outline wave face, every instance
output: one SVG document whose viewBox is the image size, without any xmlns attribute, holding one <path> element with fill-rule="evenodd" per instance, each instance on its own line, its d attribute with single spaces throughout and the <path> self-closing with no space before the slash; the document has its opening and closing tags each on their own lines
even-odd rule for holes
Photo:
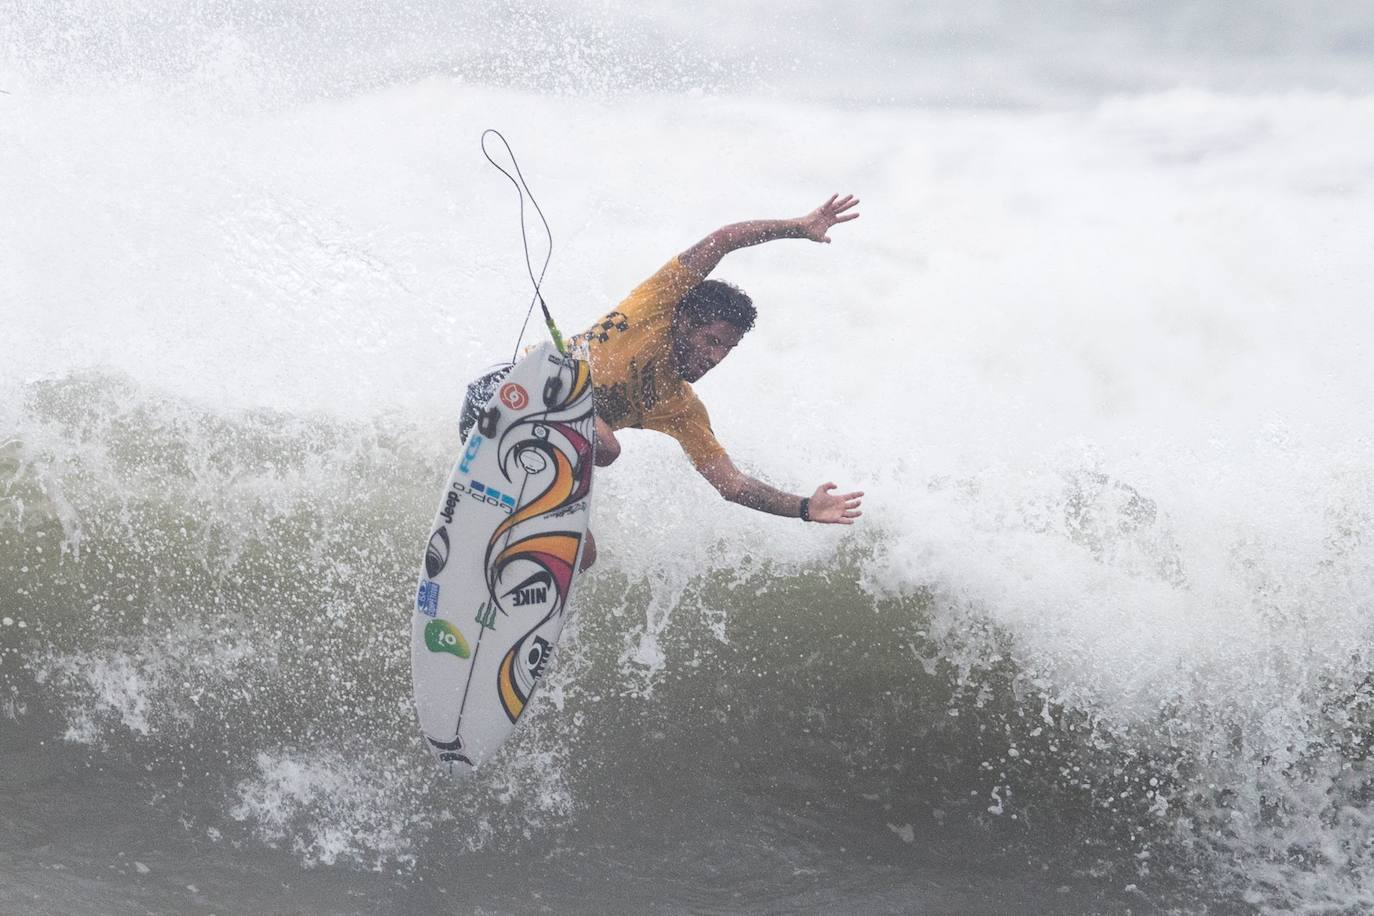
<svg viewBox="0 0 1374 916">
<path fill-rule="evenodd" d="M 1259 4 L 1241 29 L 1180 2 L 1133 13 L 1053 3 L 1031 24 L 1011 5 L 877 6 L 836 43 L 826 9 L 783 29 L 769 6 L 707 6 L 692 24 L 663 4 L 621 17 L 600 5 L 411 4 L 409 16 L 304 4 L 90 7 L 18 12 L 0 50 L 0 199 L 0 302 L 0 750 L 6 833 L 0 908 L 51 913 L 245 908 L 337 912 L 494 910 L 1088 912 L 1361 912 L 1374 907 L 1371 800 L 1374 486 L 1373 331 L 1370 24 L 1362 4 L 1329 4 L 1320 23 L 1293 22 L 1286 4 Z M 754 295 L 760 324 L 698 388 L 737 463 L 795 492 L 832 479 L 867 491 L 863 523 L 838 532 L 750 513 L 718 501 L 667 439 L 628 430 L 622 459 L 597 477 L 594 526 L 600 549 L 545 683 L 517 736 L 471 781 L 441 780 L 419 742 L 409 692 L 409 607 L 437 494 L 456 451 L 458 412 L 467 379 L 510 353 L 528 297 L 510 187 L 478 157 L 478 133 L 503 128 L 556 231 L 546 296 L 566 331 L 589 324 L 668 257 L 719 223 L 810 208 L 834 190 L 860 192 L 864 216 L 822 247 L 787 241 L 732 255 L 718 272 Z M 98 911 L 64 876 L 101 891 Z"/>
</svg>

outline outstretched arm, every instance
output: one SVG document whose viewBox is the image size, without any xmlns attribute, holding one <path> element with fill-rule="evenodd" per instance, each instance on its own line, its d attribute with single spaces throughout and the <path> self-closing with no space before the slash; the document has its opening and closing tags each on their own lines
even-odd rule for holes
<svg viewBox="0 0 1374 916">
<path fill-rule="evenodd" d="M 829 243 L 828 230 L 835 225 L 858 218 L 859 212 L 849 212 L 860 203 L 852 194 L 841 198 L 833 194 L 829 200 L 806 216 L 789 219 L 755 220 L 727 225 L 713 232 L 681 254 L 678 258 L 684 266 L 703 276 L 707 276 L 727 253 L 738 249 L 782 238 L 802 238 L 821 243 Z"/>
<path fill-rule="evenodd" d="M 723 455 L 698 467 L 699 471 L 725 499 L 753 509 L 780 516 L 806 519 L 810 521 L 837 524 L 853 524 L 853 520 L 862 515 L 861 506 L 862 491 L 840 494 L 832 493 L 837 488 L 834 483 L 821 484 L 810 497 L 805 498 L 807 512 L 803 515 L 802 508 L 804 498 L 778 490 L 739 471 L 727 455 Z"/>
</svg>

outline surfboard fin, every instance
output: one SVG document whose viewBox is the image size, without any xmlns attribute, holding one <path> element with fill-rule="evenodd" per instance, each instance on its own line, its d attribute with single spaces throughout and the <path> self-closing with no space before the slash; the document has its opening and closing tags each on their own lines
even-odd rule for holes
<svg viewBox="0 0 1374 916">
<path fill-rule="evenodd" d="M 560 376 L 556 375 L 546 379 L 543 390 L 543 399 L 544 405 L 548 408 L 553 408 L 559 401 L 563 382 Z"/>
<path fill-rule="evenodd" d="M 497 428 L 500 421 L 500 409 L 493 406 L 485 408 L 479 413 L 476 425 L 479 432 L 483 437 L 490 439 L 495 437 Z"/>
</svg>

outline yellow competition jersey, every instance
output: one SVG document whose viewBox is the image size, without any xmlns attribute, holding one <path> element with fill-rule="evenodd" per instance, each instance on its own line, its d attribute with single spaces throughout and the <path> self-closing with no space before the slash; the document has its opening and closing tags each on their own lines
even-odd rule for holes
<svg viewBox="0 0 1374 916">
<path fill-rule="evenodd" d="M 674 258 L 631 292 L 618 307 L 585 332 L 572 339 L 575 345 L 586 345 L 592 367 L 597 414 L 615 430 L 631 427 L 658 430 L 677 439 L 694 465 L 701 466 L 726 452 L 713 435 L 706 409 L 687 382 L 678 377 L 672 368 L 671 331 L 676 304 L 704 278 Z"/>
</svg>

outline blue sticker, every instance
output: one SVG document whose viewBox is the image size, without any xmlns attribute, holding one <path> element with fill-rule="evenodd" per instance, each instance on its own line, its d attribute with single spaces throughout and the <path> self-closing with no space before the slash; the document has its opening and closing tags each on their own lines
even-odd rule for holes
<svg viewBox="0 0 1374 916">
<path fill-rule="evenodd" d="M 473 434 L 470 439 L 465 450 L 459 466 L 461 473 L 470 473 L 470 462 L 475 459 L 484 441 L 483 437 L 478 434 Z"/>
<path fill-rule="evenodd" d="M 427 617 L 435 617 L 437 613 L 438 601 L 440 586 L 436 583 L 427 579 L 420 582 L 416 598 L 416 609 Z"/>
<path fill-rule="evenodd" d="M 515 498 L 502 493 L 494 487 L 490 487 L 476 480 L 469 480 L 467 484 L 453 483 L 449 494 L 459 492 L 466 493 L 478 502 L 493 506 L 508 514 L 512 514 L 517 503 Z M 446 502 L 445 506 L 441 513 L 446 523 L 451 522 L 453 513 L 450 504 L 451 500 Z"/>
<path fill-rule="evenodd" d="M 515 499 L 508 495 L 504 494 L 492 487 L 488 487 L 480 482 L 473 480 L 470 483 L 470 487 L 474 492 L 484 494 L 490 498 L 498 500 L 505 505 L 513 507 L 515 504 Z"/>
</svg>

